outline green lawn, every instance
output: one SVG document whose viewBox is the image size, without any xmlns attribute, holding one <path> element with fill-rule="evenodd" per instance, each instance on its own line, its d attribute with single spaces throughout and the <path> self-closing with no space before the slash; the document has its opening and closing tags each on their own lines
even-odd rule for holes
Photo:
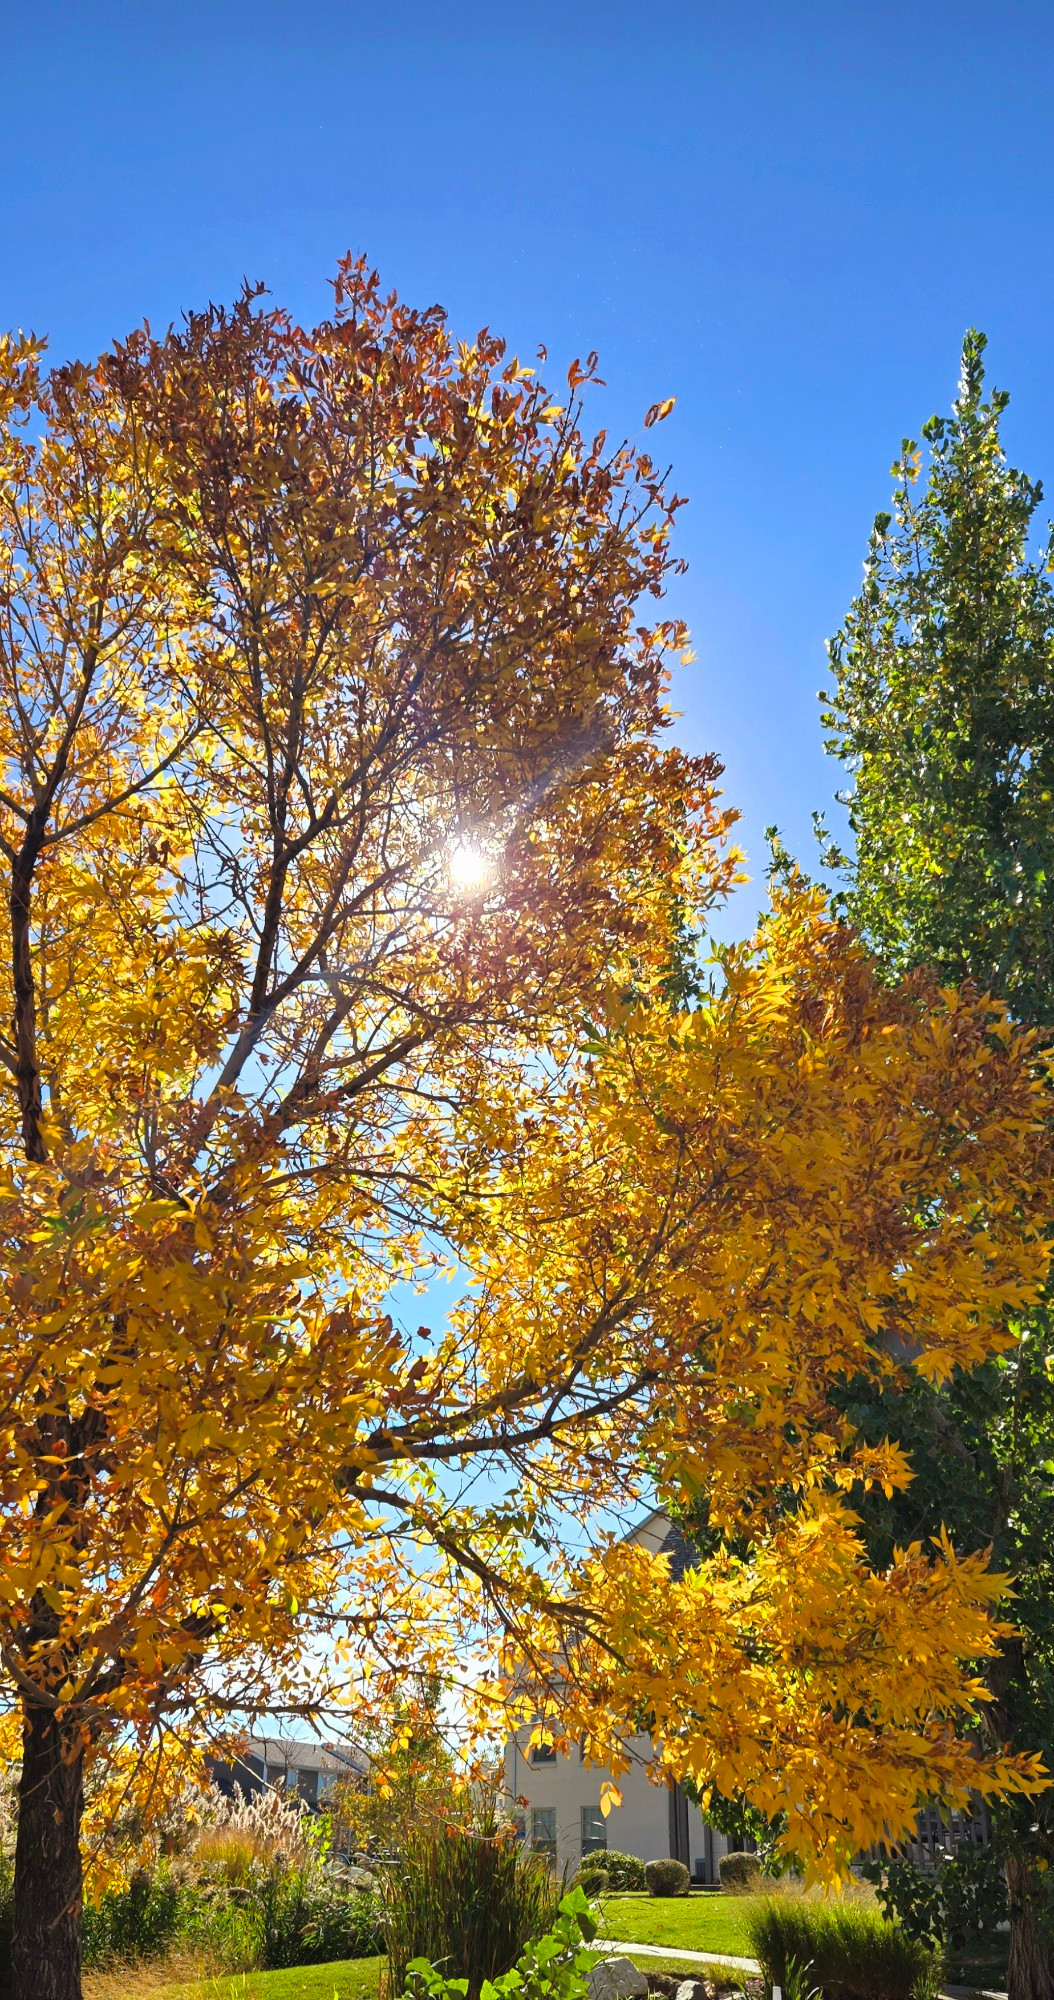
<svg viewBox="0 0 1054 2000">
<path fill-rule="evenodd" d="M 245 1973 L 204 1981 L 165 1987 L 150 1995 L 150 2000 L 375 2000 L 382 1958 L 369 1958 L 285 1971 Z"/>
<path fill-rule="evenodd" d="M 753 1899 L 716 1894 L 664 1899 L 634 1894 L 616 1894 L 604 1898 L 601 1935 L 615 1940 L 663 1946 L 673 1954 L 680 1949 L 742 1957 L 752 1955 L 745 1924 Z M 381 1957 L 288 1971 L 245 1974 L 149 1989 L 149 2000 L 377 2000 Z M 645 1970 L 664 1970 L 691 1976 L 685 1962 L 648 1956 L 638 1961 Z M 977 1977 L 1006 1969 L 993 1963 L 968 1968 Z M 129 2000 L 141 1991 L 134 1983 L 129 1985 Z M 960 1977 L 967 1968 L 948 1967 Z"/>
<path fill-rule="evenodd" d="M 614 1894 L 604 1899 L 600 1934 L 620 1941 L 660 1945 L 671 1951 L 682 1949 L 750 1956 L 750 1946 L 743 1924 L 751 1899 L 717 1894 L 661 1899 L 642 1894 Z M 154 1989 L 148 2000 L 375 2000 L 382 1959 L 375 1958 L 279 1972 L 242 1974 Z M 641 1962 L 645 1969 L 681 1971 L 687 1976 L 689 1967 L 649 1957 Z"/>
<path fill-rule="evenodd" d="M 748 1897 L 698 1893 L 682 1897 L 654 1898 L 646 1894 L 614 1894 L 603 1899 L 600 1934 L 615 1940 L 718 1953 L 728 1952 L 736 1956 L 752 1956 L 745 1923 L 753 1901 Z"/>
</svg>

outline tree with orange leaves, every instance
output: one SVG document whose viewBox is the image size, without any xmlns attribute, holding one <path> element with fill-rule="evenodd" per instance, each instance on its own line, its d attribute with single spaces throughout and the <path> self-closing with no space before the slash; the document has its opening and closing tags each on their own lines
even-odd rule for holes
<svg viewBox="0 0 1054 2000">
<path fill-rule="evenodd" d="M 918 1365 L 939 1371 L 988 1353 L 1043 1279 L 1050 1168 L 1034 1046 L 983 1001 L 881 989 L 808 897 L 793 896 L 691 1012 L 680 1010 L 677 940 L 700 926 L 735 872 L 713 759 L 688 759 L 664 741 L 666 660 L 686 643 L 679 624 L 640 613 L 670 577 L 673 499 L 646 453 L 582 435 L 580 366 L 561 404 L 489 334 L 457 347 L 439 311 L 409 312 L 349 261 L 329 321 L 306 331 L 250 294 L 158 340 L 145 329 L 92 365 L 44 370 L 36 343 L 10 339 L 0 353 L 0 841 L 12 1026 L 0 1044 L 0 1522 L 0 1662 L 23 1726 L 13 1981 L 22 2000 L 77 2000 L 84 1768 L 107 1747 L 265 1707 L 312 1715 L 339 1697 L 384 1711 L 407 1672 L 453 1674 L 489 1638 L 507 1654 L 465 1692 L 484 1723 L 529 1699 L 587 1728 L 599 1753 L 646 1703 L 667 1763 L 771 1799 L 785 1773 L 797 1846 L 831 1869 L 933 1781 L 1004 1789 L 1038 1782 L 1034 1759 L 973 1759 L 960 1727 L 981 1697 L 965 1663 L 998 1645 L 984 1566 L 910 1549 L 887 1576 L 868 1572 L 845 1500 L 855 1483 L 908 1477 L 895 1451 L 856 1450 L 827 1393 L 850 1369 L 881 1372 L 908 1329 Z M 558 1524 L 655 1483 L 709 1491 L 725 1551 L 678 1595 L 622 1545 L 561 1566 Z M 398 1331 L 399 1290 L 449 1262 L 464 1282 L 445 1326 Z M 756 1547 L 749 1573 L 730 1552 L 746 1534 Z"/>
</svg>

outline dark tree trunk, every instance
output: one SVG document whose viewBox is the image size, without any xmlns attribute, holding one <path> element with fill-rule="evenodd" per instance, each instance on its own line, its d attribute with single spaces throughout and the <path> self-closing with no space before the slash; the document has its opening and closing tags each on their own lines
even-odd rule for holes
<svg viewBox="0 0 1054 2000">
<path fill-rule="evenodd" d="M 83 1800 L 83 1748 L 65 1732 L 51 1711 L 30 1706 L 26 1711 L 14 1877 L 14 1918 L 11 1970 L 11 2000 L 81 2000 L 81 1937 L 82 1881 L 80 1829 Z"/>
<path fill-rule="evenodd" d="M 1026 1855 L 1009 1854 L 1005 1866 L 1009 1899 L 1010 1937 L 1008 1980 L 1008 2000 L 1054 2000 L 1054 1954 L 1044 1941 L 1038 1928 L 1033 1900 L 1032 1872 Z"/>
</svg>

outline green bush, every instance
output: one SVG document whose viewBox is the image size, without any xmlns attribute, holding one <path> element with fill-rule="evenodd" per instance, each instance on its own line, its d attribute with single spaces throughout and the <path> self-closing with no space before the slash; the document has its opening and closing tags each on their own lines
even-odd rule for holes
<svg viewBox="0 0 1054 2000">
<path fill-rule="evenodd" d="M 384 1931 L 389 1964 L 389 1993 L 402 1994 L 412 1960 L 442 1966 L 451 1979 L 465 1980 L 469 2000 L 477 2000 L 484 1981 L 495 1981 L 514 1966 L 527 1946 L 544 1935 L 556 1917 L 559 1895 L 546 1857 L 526 1852 L 520 1840 L 511 1832 L 483 1835 L 451 1827 L 437 1835 L 418 1834 L 408 1841 L 401 1863 L 388 1873 L 384 1887 Z"/>
<path fill-rule="evenodd" d="M 863 1865 L 861 1872 L 874 1886 L 883 1913 L 913 1935 L 960 1948 L 972 1939 L 994 1932 L 1009 1915 L 1005 1874 L 997 1851 L 991 1847 L 981 1848 L 962 1841 L 952 1856 L 944 1856 L 933 1871 L 922 1872 L 908 1858 L 894 1854 Z"/>
<path fill-rule="evenodd" d="M 652 1896 L 661 1897 L 679 1896 L 687 1893 L 690 1885 L 690 1875 L 685 1863 L 671 1859 L 657 1859 L 646 1864 L 645 1877 L 648 1890 Z"/>
<path fill-rule="evenodd" d="M 576 1873 L 575 1884 L 582 1888 L 587 1897 L 594 1898 L 607 1894 L 610 1884 L 609 1872 L 603 1867 L 585 1861 Z"/>
<path fill-rule="evenodd" d="M 142 1871 L 135 1873 L 126 1889 L 109 1891 L 96 1902 L 86 1902 L 83 1913 L 82 1946 L 84 1962 L 90 1966 L 105 1965 L 111 1961 L 145 1959 L 162 1955 L 178 1939 L 187 1910 L 188 1896 L 168 1875 L 154 1876 Z"/>
<path fill-rule="evenodd" d="M 161 1956 L 178 1942 L 196 1948 L 229 1971 L 287 1968 L 376 1955 L 385 1949 L 379 1907 L 375 1897 L 342 1883 L 338 1876 L 316 1866 L 292 1867 L 275 1860 L 268 1869 L 254 1868 L 242 1882 L 176 1882 L 168 1872 L 137 1874 L 126 1890 L 112 1891 L 85 1906 L 83 1921 L 84 1961 L 92 1967 L 124 1961 L 132 1964 Z"/>
<path fill-rule="evenodd" d="M 384 1948 L 377 1907 L 371 1897 L 358 1891 L 347 1894 L 318 1870 L 272 1868 L 250 1892 L 246 1907 L 250 1918 L 257 1917 L 259 1946 L 258 1963 L 263 1970 L 278 1970 L 375 1955 Z"/>
<path fill-rule="evenodd" d="M 609 1849 L 590 1857 L 607 1871 L 611 1890 L 643 1891 L 646 1887 L 645 1864 L 641 1858 L 616 1850 Z"/>
<path fill-rule="evenodd" d="M 930 1943 L 912 1937 L 871 1910 L 856 1904 L 817 1904 L 802 1898 L 773 1898 L 760 1903 L 746 1917 L 751 1947 L 769 1982 L 787 1987 L 789 1965 L 821 1990 L 825 2000 L 932 2000 L 939 1988 L 940 1956 Z"/>
<path fill-rule="evenodd" d="M 487 2000 L 584 2000 L 593 1959 L 582 1947 L 583 1940 L 590 1941 L 598 1930 L 584 1893 L 579 1886 L 560 1901 L 549 1933 L 527 1946 L 516 1964 L 492 1982 Z M 423 1957 L 412 1961 L 406 1969 L 410 2000 L 463 2000 L 469 1992 L 469 1979 L 444 1973 Z"/>
<path fill-rule="evenodd" d="M 734 1894 L 758 1893 L 761 1883 L 761 1872 L 757 1854 L 738 1852 L 725 1855 L 719 1860 L 719 1878 L 721 1889 Z"/>
</svg>

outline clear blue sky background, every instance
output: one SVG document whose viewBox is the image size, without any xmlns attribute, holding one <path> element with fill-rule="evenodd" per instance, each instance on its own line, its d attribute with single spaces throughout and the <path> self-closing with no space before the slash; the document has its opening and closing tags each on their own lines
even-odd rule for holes
<svg viewBox="0 0 1054 2000">
<path fill-rule="evenodd" d="M 646 6 L 621 0 L 531 6 L 271 0 L 24 2 L 7 7 L 4 22 L 0 321 L 49 332 L 56 354 L 94 352 L 145 314 L 157 325 L 259 277 L 301 318 L 327 310 L 326 279 L 343 249 L 362 249 L 410 301 L 443 300 L 460 332 L 491 324 L 523 355 L 545 340 L 556 365 L 597 346 L 609 387 L 595 398 L 597 422 L 635 432 L 650 401 L 675 393 L 678 407 L 660 435 L 691 504 L 682 515 L 681 547 L 692 563 L 675 605 L 693 624 L 699 659 L 676 690 L 686 740 L 721 752 L 753 865 L 763 862 L 762 827 L 778 820 L 792 845 L 809 852 L 809 810 L 828 801 L 836 776 L 823 760 L 814 692 L 824 679 L 823 645 L 857 584 L 869 520 L 888 495 L 888 466 L 901 437 L 952 397 L 961 331 L 972 321 L 989 331 L 992 378 L 1014 394 L 1006 432 L 1019 463 L 1054 480 L 1051 386 L 1054 288 L 1054 19 L 1049 4 L 763 0 Z"/>
</svg>

